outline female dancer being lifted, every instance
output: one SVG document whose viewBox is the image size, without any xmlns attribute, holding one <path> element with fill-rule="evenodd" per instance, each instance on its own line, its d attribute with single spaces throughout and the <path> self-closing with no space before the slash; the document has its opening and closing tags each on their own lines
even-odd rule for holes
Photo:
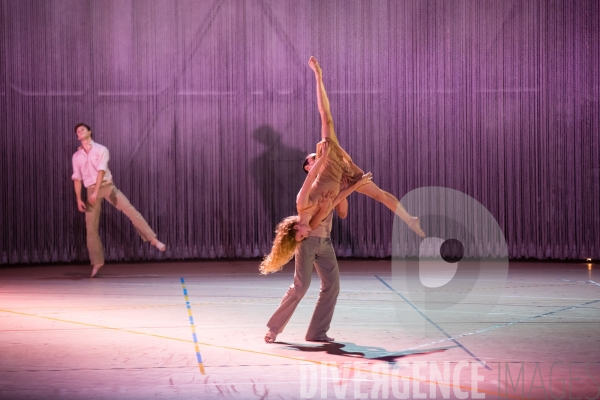
<svg viewBox="0 0 600 400">
<path fill-rule="evenodd" d="M 322 126 L 322 140 L 317 145 L 317 151 L 306 158 L 304 168 L 308 175 L 297 198 L 298 217 L 286 217 L 277 227 L 275 240 L 270 254 L 266 256 L 260 266 L 261 274 L 279 271 L 292 257 L 297 244 L 329 214 L 335 205 L 355 190 L 380 202 L 386 206 L 402 219 L 415 233 L 422 237 L 426 237 L 419 223 L 419 219 L 410 215 L 395 196 L 381 189 L 371 181 L 371 174 L 364 175 L 363 171 L 353 163 L 352 159 L 340 146 L 334 128 L 329 102 L 322 78 L 322 71 L 315 57 L 310 57 L 308 64 L 315 73 L 318 108 L 320 113 Z M 346 180 L 350 186 L 340 191 L 341 180 Z"/>
<path fill-rule="evenodd" d="M 341 191 L 337 186 L 337 194 L 330 190 L 324 189 L 317 195 L 314 190 L 318 176 L 330 167 L 328 157 L 331 153 L 330 143 L 323 143 L 321 149 L 323 156 L 313 163 L 312 167 L 306 178 L 300 191 L 297 196 L 296 203 L 298 215 L 284 218 L 277 226 L 275 240 L 270 254 L 266 256 L 260 266 L 260 270 L 262 274 L 279 271 L 293 256 L 298 243 L 307 238 L 311 230 L 317 227 L 330 212 L 344 199 L 355 190 L 371 181 L 372 173 L 364 174 Z M 313 201 L 310 194 L 315 194 Z"/>
</svg>

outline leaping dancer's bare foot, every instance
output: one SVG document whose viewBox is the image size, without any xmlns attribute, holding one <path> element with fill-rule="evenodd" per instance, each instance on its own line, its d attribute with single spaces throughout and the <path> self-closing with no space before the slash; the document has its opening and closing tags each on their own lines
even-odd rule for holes
<svg viewBox="0 0 600 400">
<path fill-rule="evenodd" d="M 98 272 L 103 265 L 104 264 L 99 264 L 101 265 L 94 265 L 92 266 L 93 268 L 90 278 L 93 278 Z"/>
<path fill-rule="evenodd" d="M 320 76 L 322 75 L 322 71 L 315 57 L 313 56 L 311 56 L 308 62 L 309 67 L 318 75 Z"/>
<path fill-rule="evenodd" d="M 421 229 L 419 219 L 418 217 L 411 217 L 411 220 L 407 223 L 408 227 L 412 230 L 419 236 L 423 238 L 427 237 L 426 236 L 425 232 Z"/>
</svg>

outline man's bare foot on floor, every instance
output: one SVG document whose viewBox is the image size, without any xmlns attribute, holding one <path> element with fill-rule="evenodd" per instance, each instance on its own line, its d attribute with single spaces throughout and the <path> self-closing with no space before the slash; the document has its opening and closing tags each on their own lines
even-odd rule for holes
<svg viewBox="0 0 600 400">
<path fill-rule="evenodd" d="M 92 278 L 97 274 L 100 269 L 101 267 L 102 269 L 103 264 L 99 264 L 101 265 L 92 265 L 93 269 L 90 278 Z"/>
<path fill-rule="evenodd" d="M 269 330 L 266 334 L 264 338 L 265 342 L 269 344 L 273 343 L 276 339 L 277 335 L 276 333 L 270 330 Z"/>
<path fill-rule="evenodd" d="M 327 336 L 323 336 L 325 337 L 310 339 L 306 338 L 307 341 L 316 342 L 332 342 L 336 339 Z"/>
</svg>

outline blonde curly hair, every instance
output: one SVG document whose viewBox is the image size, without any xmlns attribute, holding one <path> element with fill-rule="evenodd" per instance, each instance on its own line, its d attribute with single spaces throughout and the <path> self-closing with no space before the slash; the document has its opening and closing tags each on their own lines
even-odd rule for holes
<svg viewBox="0 0 600 400">
<path fill-rule="evenodd" d="M 295 238 L 296 231 L 294 228 L 298 223 L 298 216 L 291 216 L 283 219 L 277 226 L 275 232 L 276 234 L 270 254 L 266 255 L 259 267 L 261 274 L 266 275 L 269 273 L 280 271 L 285 264 L 293 257 L 295 249 L 299 243 Z"/>
</svg>

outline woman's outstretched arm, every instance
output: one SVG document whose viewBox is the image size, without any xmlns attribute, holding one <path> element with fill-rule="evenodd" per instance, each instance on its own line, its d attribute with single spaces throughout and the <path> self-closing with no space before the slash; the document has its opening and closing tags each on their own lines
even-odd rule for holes
<svg viewBox="0 0 600 400">
<path fill-rule="evenodd" d="M 333 198 L 333 192 L 324 193 L 320 203 L 320 207 L 317 213 L 311 218 L 310 225 L 311 229 L 315 229 L 339 203 L 346 199 L 351 193 L 361 186 L 371 182 L 373 173 L 369 172 L 362 177 L 359 181 L 341 190 L 335 198 Z"/>
<path fill-rule="evenodd" d="M 301 210 L 310 206 L 309 201 L 309 196 L 312 185 L 321 171 L 326 165 L 327 155 L 330 150 L 328 143 L 323 143 L 323 157 L 321 157 L 317 160 L 308 174 L 298 195 L 296 203 L 297 205 L 297 209 Z"/>
<path fill-rule="evenodd" d="M 360 187 L 372 181 L 372 173 L 370 172 L 363 175 L 361 179 L 355 183 L 341 190 L 332 202 L 331 207 L 332 209 L 336 207 L 341 201 L 345 199 L 353 192 Z"/>
</svg>

